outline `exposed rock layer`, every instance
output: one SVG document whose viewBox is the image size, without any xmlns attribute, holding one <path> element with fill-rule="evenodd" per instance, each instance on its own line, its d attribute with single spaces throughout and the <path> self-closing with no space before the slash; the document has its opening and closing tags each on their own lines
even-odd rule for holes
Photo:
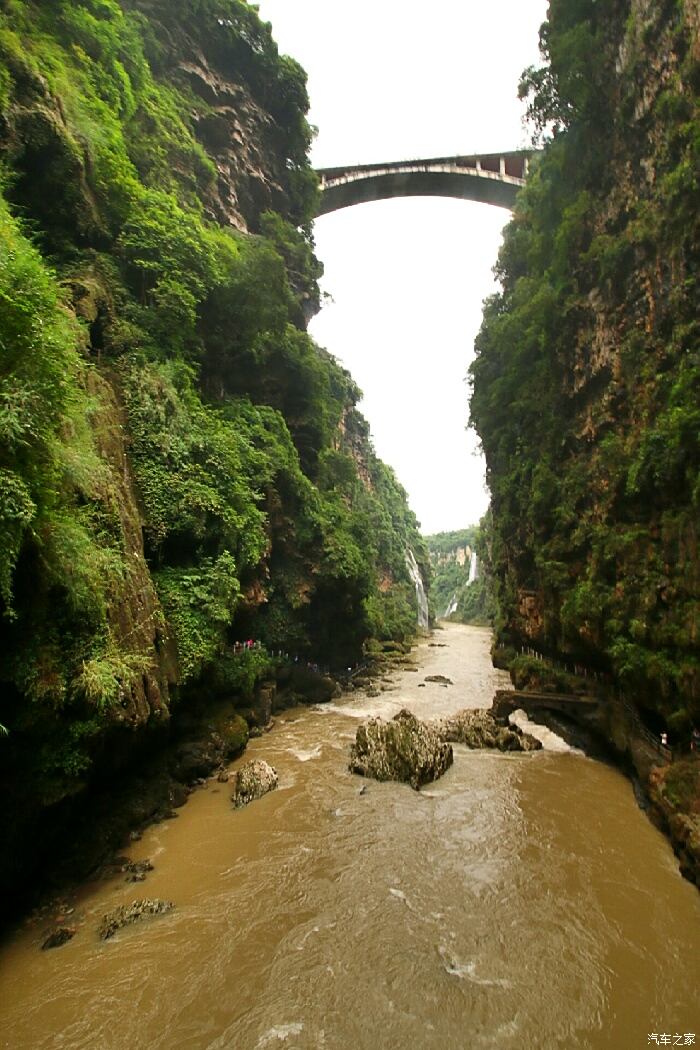
<svg viewBox="0 0 700 1050">
<path fill-rule="evenodd" d="M 157 899 L 143 899 L 127 905 L 122 905 L 104 915 L 98 929 L 98 934 L 101 940 L 108 940 L 124 927 L 138 922 L 147 917 L 163 914 L 172 910 L 175 906 L 173 902 Z"/>
<path fill-rule="evenodd" d="M 501 724 L 490 711 L 479 709 L 466 709 L 436 724 L 442 740 L 464 744 L 471 748 L 491 748 L 503 751 L 532 751 L 541 749 L 541 742 L 531 735 L 521 731 L 516 727 L 511 727 Z"/>
</svg>

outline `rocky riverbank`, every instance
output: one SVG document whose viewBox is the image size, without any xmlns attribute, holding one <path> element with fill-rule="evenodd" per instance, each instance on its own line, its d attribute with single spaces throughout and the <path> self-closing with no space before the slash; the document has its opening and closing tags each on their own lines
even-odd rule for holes
<svg viewBox="0 0 700 1050">
<path fill-rule="evenodd" d="M 134 864 L 125 853 L 153 825 L 175 818 L 192 793 L 214 780 L 231 784 L 234 808 L 250 803 L 277 786 L 277 773 L 263 763 L 250 762 L 231 775 L 226 765 L 244 753 L 250 739 L 264 735 L 274 728 L 276 714 L 297 706 L 323 704 L 344 694 L 378 695 L 389 688 L 391 671 L 416 670 L 411 644 L 399 642 L 387 642 L 373 647 L 362 665 L 337 674 L 325 673 L 304 662 L 279 665 L 274 678 L 259 682 L 251 702 L 238 697 L 188 703 L 135 754 L 132 767 L 118 767 L 118 776 L 57 810 L 47 836 L 52 846 L 44 844 L 40 860 L 26 881 L 23 894 L 15 897 L 3 918 L 13 923 L 22 912 L 32 911 L 39 922 L 46 923 L 43 944 L 47 948 L 61 947 L 76 933 L 72 903 L 75 889 L 82 881 L 109 880 L 122 872 L 127 882 L 143 882 L 154 866 L 149 862 Z"/>
<path fill-rule="evenodd" d="M 25 858 L 18 858 L 23 864 L 22 889 L 0 907 L 0 917 L 13 921 L 22 912 L 56 899 L 82 879 L 110 877 L 123 861 L 122 851 L 139 838 L 147 827 L 175 817 L 192 792 L 222 771 L 230 761 L 245 752 L 249 739 L 271 729 L 276 713 L 300 704 L 325 703 L 342 692 L 341 681 L 302 664 L 280 666 L 274 679 L 259 683 L 251 703 L 238 696 L 214 700 L 192 699 L 179 713 L 176 709 L 168 724 L 154 729 L 137 750 L 130 739 L 124 742 L 123 753 L 129 755 L 129 763 L 123 762 L 119 753 L 112 756 L 112 772 L 86 791 L 50 809 L 35 838 L 31 863 Z"/>
<path fill-rule="evenodd" d="M 222 774 L 227 764 L 244 752 L 250 739 L 271 731 L 277 713 L 299 705 L 326 703 L 344 693 L 367 693 L 377 696 L 388 688 L 392 671 L 414 669 L 410 644 L 398 642 L 375 643 L 362 666 L 336 674 L 323 673 L 305 662 L 282 664 L 276 668 L 275 677 L 259 682 L 250 701 L 238 696 L 212 699 L 192 698 L 178 710 L 177 705 L 169 722 L 153 730 L 136 750 L 130 737 L 121 750 L 131 761 L 122 763 L 120 752 L 112 756 L 112 773 L 88 790 L 47 811 L 50 818 L 37 836 L 33 864 L 24 867 L 23 891 L 7 899 L 4 910 L 0 906 L 0 917 L 13 922 L 21 912 L 34 908 L 58 918 L 58 928 L 70 929 L 70 917 L 64 915 L 66 896 L 75 884 L 86 879 L 110 877 L 128 861 L 122 853 L 152 825 L 174 818 L 195 789 Z"/>
</svg>

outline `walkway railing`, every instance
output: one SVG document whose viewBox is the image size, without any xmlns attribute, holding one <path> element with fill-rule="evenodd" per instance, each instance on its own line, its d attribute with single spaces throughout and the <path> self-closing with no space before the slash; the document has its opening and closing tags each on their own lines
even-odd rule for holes
<svg viewBox="0 0 700 1050">
<path fill-rule="evenodd" d="M 620 701 L 627 716 L 634 726 L 636 731 L 645 742 L 664 758 L 669 763 L 673 760 L 674 752 L 672 748 L 662 743 L 659 738 L 648 729 L 642 721 L 636 709 L 622 694 L 618 694 Z"/>
<path fill-rule="evenodd" d="M 319 663 L 281 649 L 268 649 L 258 640 L 249 640 L 244 642 L 234 641 L 232 648 L 234 655 L 240 655 L 249 651 L 265 651 L 271 659 L 292 666 L 303 667 L 316 673 L 326 675 L 332 675 L 337 678 L 350 680 L 371 666 L 366 662 L 356 664 L 346 668 L 338 669 L 331 669 L 329 665 Z"/>
<path fill-rule="evenodd" d="M 570 663 L 556 659 L 544 654 L 530 646 L 520 646 L 520 654 L 527 655 L 549 666 L 551 666 L 578 677 L 589 678 L 596 681 L 606 682 L 612 684 L 614 680 L 610 674 L 589 668 L 585 665 L 576 663 Z"/>
<path fill-rule="evenodd" d="M 296 654 L 292 654 L 281 649 L 268 649 L 258 640 L 250 640 L 243 642 L 237 641 L 233 643 L 232 650 L 234 655 L 241 655 L 246 652 L 253 651 L 265 651 L 271 660 L 292 666 L 303 667 L 316 673 L 326 675 L 331 673 L 330 668 Z"/>
</svg>

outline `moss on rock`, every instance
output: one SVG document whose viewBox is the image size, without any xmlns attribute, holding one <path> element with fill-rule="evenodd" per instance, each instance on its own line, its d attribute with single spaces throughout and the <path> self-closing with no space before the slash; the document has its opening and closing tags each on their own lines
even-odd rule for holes
<svg viewBox="0 0 700 1050">
<path fill-rule="evenodd" d="M 408 783 L 416 790 L 443 775 L 453 762 L 452 747 L 443 741 L 438 731 L 433 727 L 421 722 L 408 710 L 402 709 L 389 723 L 379 719 L 371 719 L 357 729 L 355 742 L 351 748 L 349 768 L 353 772 L 382 781 L 395 780 Z"/>
</svg>

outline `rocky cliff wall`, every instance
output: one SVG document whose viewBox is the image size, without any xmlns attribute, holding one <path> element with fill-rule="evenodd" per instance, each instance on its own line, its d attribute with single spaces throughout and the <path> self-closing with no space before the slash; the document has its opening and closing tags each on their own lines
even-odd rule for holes
<svg viewBox="0 0 700 1050">
<path fill-rule="evenodd" d="M 529 640 L 544 652 L 563 653 L 612 675 L 617 687 L 634 700 L 651 724 L 665 724 L 676 741 L 687 741 L 692 723 L 700 717 L 698 506 L 700 347 L 698 321 L 698 172 L 700 165 L 698 5 L 695 1 L 655 3 L 610 1 L 578 4 L 563 0 L 552 4 L 542 38 L 545 65 L 524 75 L 531 115 L 550 140 L 516 208 L 498 266 L 503 290 L 488 303 L 473 368 L 472 418 L 482 437 L 493 500 L 495 573 L 499 581 L 502 638 L 515 643 Z"/>
<path fill-rule="evenodd" d="M 320 300 L 310 227 L 318 187 L 307 156 L 311 135 L 304 73 L 294 61 L 279 54 L 269 28 L 244 0 L 57 0 L 0 0 L 0 737 L 2 790 L 17 803 L 2 816 L 0 831 L 13 857 L 0 874 L 7 890 L 39 861 L 29 845 L 28 827 L 48 827 L 76 801 L 138 761 L 162 735 L 170 716 L 209 700 L 249 701 L 256 684 L 275 674 L 273 650 L 344 667 L 360 658 L 371 638 L 407 637 L 415 627 L 415 607 L 404 557 L 406 544 L 422 550 L 416 522 L 392 473 L 377 460 L 355 406 L 360 394 L 348 373 L 310 339 L 304 325 Z M 252 638 L 262 647 L 243 652 L 234 642 Z"/>
</svg>

